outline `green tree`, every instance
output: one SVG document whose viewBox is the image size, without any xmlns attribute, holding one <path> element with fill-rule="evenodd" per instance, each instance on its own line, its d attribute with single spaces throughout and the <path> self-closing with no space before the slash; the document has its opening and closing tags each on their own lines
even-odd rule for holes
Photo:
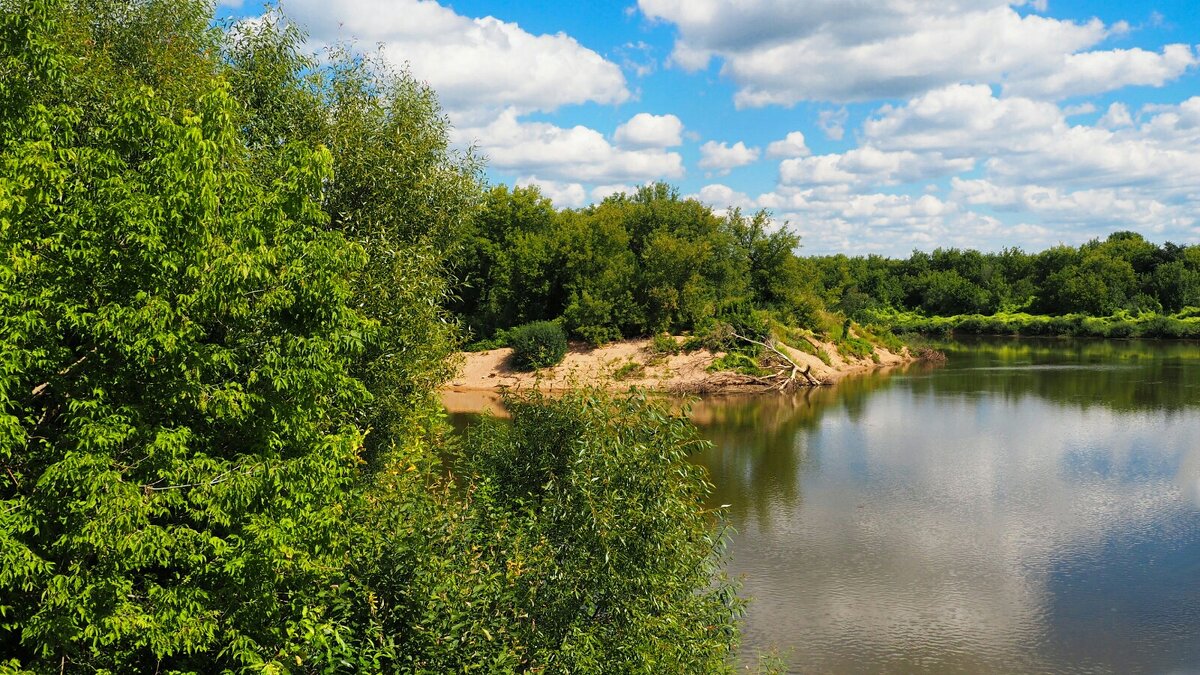
<svg viewBox="0 0 1200 675">
<path fill-rule="evenodd" d="M 134 672 L 158 669 L 202 670 L 317 658 L 306 635 L 329 633 L 322 596 L 345 553 L 343 501 L 354 483 L 364 434 L 350 414 L 371 398 L 350 370 L 378 334 L 379 324 L 356 309 L 353 281 L 368 262 L 362 248 L 330 229 L 320 201 L 333 162 L 328 150 L 291 145 L 281 148 L 271 182 L 257 181 L 249 166 L 228 86 L 213 76 L 189 82 L 174 101 L 137 82 L 150 78 L 124 67 L 118 41 L 99 31 L 126 15 L 143 20 L 163 6 L 26 0 L 6 3 L 0 30 L 0 54 L 5 70 L 0 118 L 0 452 L 6 480 L 0 486 L 0 651 L 39 671 L 66 667 Z"/>
<path fill-rule="evenodd" d="M 439 456 L 448 447 L 432 398 L 456 336 L 445 312 L 447 259 L 461 245 L 478 187 L 473 158 L 450 153 L 433 93 L 406 77 L 348 58 L 323 67 L 296 56 L 302 37 L 271 21 L 221 34 L 208 29 L 206 4 L 158 0 L 0 0 L 0 377 L 0 652 L 8 669 L 106 671 L 524 672 L 532 669 L 706 672 L 726 667 L 737 633 L 738 601 L 721 573 L 721 543 L 700 503 L 707 491 L 700 470 L 684 461 L 695 431 L 645 402 L 569 398 L 561 403 L 531 402 L 511 429 L 478 436 L 463 457 L 463 480 L 449 478 Z M 545 467 L 578 448 L 585 457 L 537 498 L 508 493 L 504 463 L 530 458 Z"/>
<path fill-rule="evenodd" d="M 363 248 L 368 261 L 354 278 L 355 306 L 379 326 L 376 336 L 350 370 L 374 395 L 357 412 L 359 426 L 375 430 L 366 440 L 372 457 L 400 442 L 400 434 L 421 433 L 430 412 L 430 393 L 452 374 L 449 357 L 458 342 L 456 328 L 443 308 L 451 299 L 448 273 L 467 237 L 466 230 L 478 205 L 480 188 L 479 163 L 475 156 L 449 150 L 447 121 L 432 90 L 406 72 L 391 69 L 379 58 L 357 55 L 335 46 L 320 61 L 301 53 L 305 38 L 277 13 L 269 13 L 264 21 L 240 24 L 223 34 L 224 73 L 243 105 L 239 118 L 260 179 L 269 179 L 271 158 L 286 143 L 328 147 L 332 158 L 332 177 L 322 185 L 321 204 L 329 226 Z"/>
<path fill-rule="evenodd" d="M 475 490 L 477 520 L 465 528 L 489 568 L 520 579 L 501 606 L 483 607 L 472 614 L 478 623 L 491 611 L 510 618 L 504 637 L 523 658 L 523 668 L 556 672 L 681 673 L 731 672 L 730 656 L 742 607 L 733 584 L 721 574 L 726 544 L 719 524 L 696 508 L 712 490 L 701 469 L 687 459 L 704 445 L 691 424 L 640 396 L 616 400 L 585 390 L 556 399 L 509 400 L 512 422 L 492 422 L 475 429 L 459 463 Z"/>
</svg>

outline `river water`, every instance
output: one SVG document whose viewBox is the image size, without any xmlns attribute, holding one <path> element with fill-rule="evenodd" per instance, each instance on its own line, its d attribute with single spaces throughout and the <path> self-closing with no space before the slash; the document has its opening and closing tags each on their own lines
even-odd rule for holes
<svg viewBox="0 0 1200 675">
<path fill-rule="evenodd" d="M 742 659 L 751 665 L 763 651 L 774 650 L 798 673 L 1200 673 L 1200 343 L 1013 339 L 973 339 L 939 345 L 948 355 L 946 364 L 877 372 L 790 396 L 710 397 L 695 403 L 693 418 L 713 447 L 696 459 L 712 473 L 714 505 L 725 504 L 734 528 L 729 569 L 752 599 L 744 624 Z"/>
<path fill-rule="evenodd" d="M 714 446 L 698 460 L 709 468 L 716 488 L 713 503 L 726 504 L 734 527 L 730 571 L 744 578 L 744 593 L 754 598 L 746 617 L 742 654 L 749 663 L 763 649 L 774 647 L 795 672 L 1055 672 L 1200 672 L 1200 345 L 1183 343 L 983 339 L 945 344 L 947 364 L 873 374 L 789 397 L 705 399 L 696 408 L 696 419 Z"/>
</svg>

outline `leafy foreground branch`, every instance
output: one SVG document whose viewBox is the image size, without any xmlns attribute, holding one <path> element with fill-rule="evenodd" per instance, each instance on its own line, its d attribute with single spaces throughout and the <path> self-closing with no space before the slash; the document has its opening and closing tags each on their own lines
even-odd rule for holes
<svg viewBox="0 0 1200 675">
<path fill-rule="evenodd" d="M 354 58 L 317 65 L 295 55 L 304 37 L 269 19 L 230 33 L 210 29 L 211 7 L 191 0 L 0 0 L 0 671 L 45 673 L 320 672 L 712 672 L 728 669 L 741 605 L 721 571 L 724 542 L 719 522 L 701 506 L 709 486 L 684 456 L 700 443 L 687 423 L 640 399 L 612 400 L 584 393 L 556 401 L 513 401 L 513 424 L 487 423 L 459 449 L 454 480 L 439 459 L 452 449 L 432 393 L 445 376 L 456 336 L 443 310 L 445 257 L 479 190 L 472 159 L 446 151 L 446 127 L 431 93 L 402 73 L 377 72 Z"/>
</svg>

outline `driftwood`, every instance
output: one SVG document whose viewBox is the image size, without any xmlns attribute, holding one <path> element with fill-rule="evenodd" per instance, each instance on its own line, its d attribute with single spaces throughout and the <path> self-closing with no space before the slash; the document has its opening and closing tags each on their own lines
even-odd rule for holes
<svg viewBox="0 0 1200 675">
<path fill-rule="evenodd" d="M 819 386 L 823 383 L 811 375 L 811 364 L 802 369 L 792 358 L 772 344 L 760 341 L 735 333 L 734 337 L 755 345 L 767 348 L 781 363 L 781 368 L 774 373 L 766 377 L 744 376 L 754 381 L 782 392 L 800 386 L 797 377 L 803 377 L 809 386 Z"/>
</svg>

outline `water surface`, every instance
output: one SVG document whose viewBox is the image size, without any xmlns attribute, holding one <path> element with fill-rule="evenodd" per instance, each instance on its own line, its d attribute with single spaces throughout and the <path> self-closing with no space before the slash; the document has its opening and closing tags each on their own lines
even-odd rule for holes
<svg viewBox="0 0 1200 675">
<path fill-rule="evenodd" d="M 1190 343 L 982 339 L 946 345 L 948 364 L 872 375 L 789 397 L 705 399 L 695 417 L 714 447 L 698 459 L 710 469 L 716 489 L 713 502 L 727 504 L 736 529 L 730 566 L 754 600 L 746 619 L 743 653 L 748 661 L 762 648 L 775 646 L 797 672 L 1114 672 L 1200 672 L 1200 346 Z"/>
</svg>

